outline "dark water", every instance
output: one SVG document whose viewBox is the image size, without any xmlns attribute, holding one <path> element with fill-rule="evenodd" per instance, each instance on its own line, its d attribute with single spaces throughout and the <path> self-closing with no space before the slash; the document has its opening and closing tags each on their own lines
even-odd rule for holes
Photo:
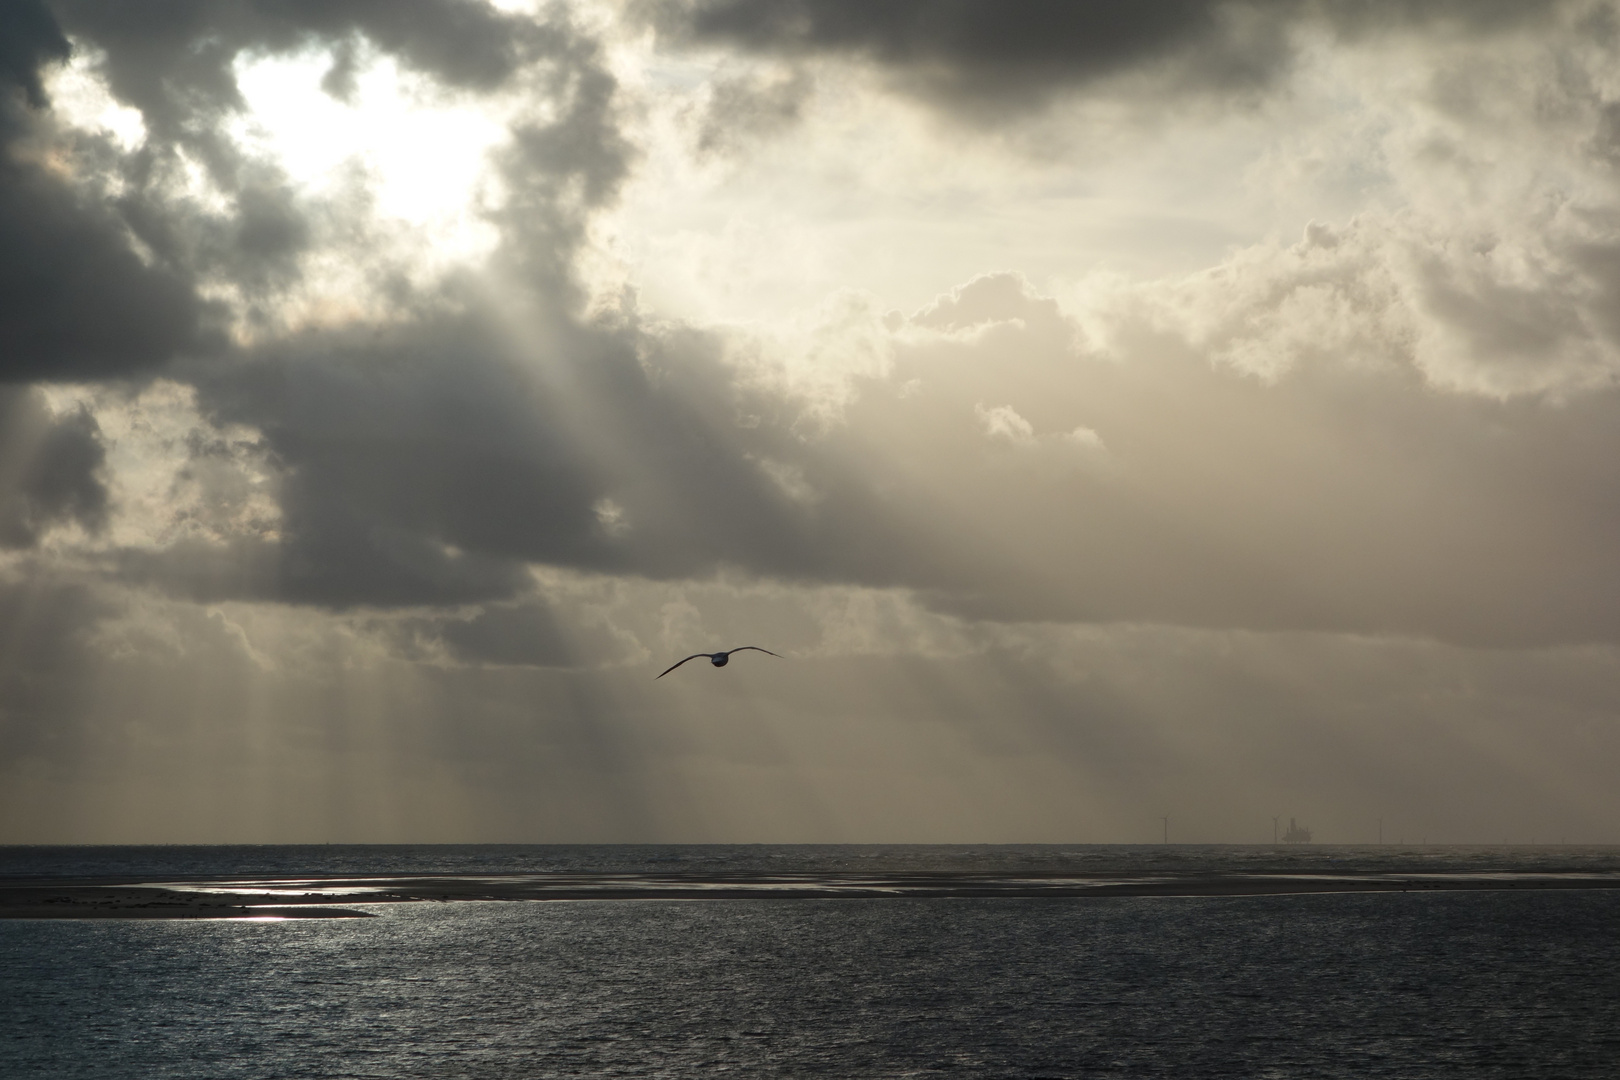
<svg viewBox="0 0 1620 1080">
<path fill-rule="evenodd" d="M 1204 898 L 734 900 L 693 902 L 378 904 L 373 920 L 257 922 L 0 921 L 0 1077 L 351 1077 L 740 1076 L 1615 1077 L 1620 1056 L 1620 891 L 1503 891 Z M 0 874 L 180 876 L 536 872 L 790 869 L 1049 867 L 1121 874 L 1164 870 L 1377 869 L 1379 859 L 1401 859 L 1400 872 L 1614 870 L 1614 850 L 1163 849 L 715 848 L 182 848 L 0 850 Z"/>
</svg>

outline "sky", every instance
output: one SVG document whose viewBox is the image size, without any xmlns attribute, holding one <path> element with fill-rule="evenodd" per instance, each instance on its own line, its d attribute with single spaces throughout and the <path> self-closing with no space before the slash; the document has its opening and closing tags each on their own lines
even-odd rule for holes
<svg viewBox="0 0 1620 1080">
<path fill-rule="evenodd" d="M 11 0 L 0 8 L 0 842 L 1267 842 L 1292 817 L 1333 843 L 1620 843 L 1620 4 L 1606 0 L 1083 0 L 502 0 Z M 756 644 L 722 670 L 675 659 Z"/>
</svg>

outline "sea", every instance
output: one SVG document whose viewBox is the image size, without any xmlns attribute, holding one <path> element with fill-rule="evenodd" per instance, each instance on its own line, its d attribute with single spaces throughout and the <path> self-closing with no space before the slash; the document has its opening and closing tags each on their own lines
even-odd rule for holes
<svg viewBox="0 0 1620 1080">
<path fill-rule="evenodd" d="M 350 903 L 376 918 L 263 920 L 0 919 L 0 1078 L 810 1077 L 1605 1078 L 1620 1076 L 1620 889 L 1509 888 L 1540 875 L 1620 873 L 1620 849 L 1267 846 L 319 846 L 237 847 L 0 847 L 0 879 L 287 880 L 393 875 L 656 875 L 694 881 L 777 874 L 1080 874 L 1129 881 L 1168 875 L 1385 874 L 1501 880 L 1499 888 L 1226 896 L 881 896 Z"/>
</svg>

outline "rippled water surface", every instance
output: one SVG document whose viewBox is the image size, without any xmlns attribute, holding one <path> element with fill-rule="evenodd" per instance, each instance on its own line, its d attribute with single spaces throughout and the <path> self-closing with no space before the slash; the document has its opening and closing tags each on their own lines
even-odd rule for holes
<svg viewBox="0 0 1620 1080">
<path fill-rule="evenodd" d="M 0 1077 L 354 1077 L 734 1076 L 1613 1077 L 1620 1054 L 1620 892 L 1603 890 L 1041 900 L 891 899 L 377 904 L 377 919 L 270 922 L 0 921 Z M 548 857 L 561 869 L 649 870 L 674 859 L 736 869 L 740 860 L 786 859 L 796 866 L 873 857 L 880 849 L 354 849 L 323 866 L 294 849 L 152 849 L 115 852 L 127 873 L 532 872 Z M 1112 849 L 1109 872 L 1167 857 L 1268 868 L 1274 860 L 1388 858 L 1389 853 Z M 112 874 L 88 848 L 0 857 L 4 873 Z M 1051 859 L 1059 849 L 881 849 L 900 861 Z M 1476 871 L 1522 868 L 1540 855 L 1442 852 L 1425 857 Z M 1580 868 L 1615 859 L 1596 850 Z"/>
</svg>

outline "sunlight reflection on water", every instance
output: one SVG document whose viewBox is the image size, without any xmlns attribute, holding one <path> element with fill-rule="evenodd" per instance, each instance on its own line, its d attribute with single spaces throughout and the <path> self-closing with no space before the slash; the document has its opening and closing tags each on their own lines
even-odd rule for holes
<svg viewBox="0 0 1620 1080">
<path fill-rule="evenodd" d="M 276 923 L 0 922 L 0 1076 L 127 1077 L 705 1076 L 729 1071 L 748 1076 L 1104 1076 L 1609 1077 L 1620 1054 L 1620 894 L 1612 893 L 1501 893 L 1065 900 L 875 900 L 368 905 L 379 919 Z"/>
</svg>

